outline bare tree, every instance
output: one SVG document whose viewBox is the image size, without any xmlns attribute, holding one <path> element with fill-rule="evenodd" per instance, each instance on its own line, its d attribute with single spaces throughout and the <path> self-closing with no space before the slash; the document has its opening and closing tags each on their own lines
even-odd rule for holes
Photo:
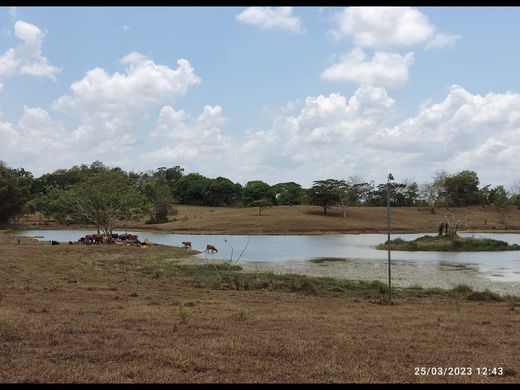
<svg viewBox="0 0 520 390">
<path fill-rule="evenodd" d="M 448 230 L 447 235 L 452 238 L 457 236 L 457 232 L 462 229 L 467 229 L 469 225 L 468 226 L 467 216 L 462 217 L 458 217 L 451 213 L 447 213 L 449 214 L 445 214 L 445 218 L 444 221 L 448 226 Z"/>
</svg>

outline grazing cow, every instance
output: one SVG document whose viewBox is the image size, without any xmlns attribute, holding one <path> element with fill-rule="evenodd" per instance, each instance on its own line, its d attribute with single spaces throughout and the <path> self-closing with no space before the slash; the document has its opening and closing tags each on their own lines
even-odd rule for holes
<svg viewBox="0 0 520 390">
<path fill-rule="evenodd" d="M 92 235 L 85 235 L 84 239 L 84 243 L 87 245 L 89 245 L 93 244 L 94 240 Z"/>
<path fill-rule="evenodd" d="M 61 243 L 57 242 L 59 241 L 51 240 L 51 245 L 58 245 Z"/>
<path fill-rule="evenodd" d="M 189 249 L 190 250 L 192 249 L 192 245 L 190 241 L 185 241 L 181 243 L 183 244 L 185 249 Z"/>
<path fill-rule="evenodd" d="M 141 245 L 141 242 L 137 239 L 132 239 L 130 240 L 131 239 L 127 240 L 127 243 L 130 243 L 131 246 L 135 245 L 134 244 L 138 247 L 142 246 Z"/>
<path fill-rule="evenodd" d="M 213 245 L 209 244 L 207 244 L 206 252 L 210 252 L 211 250 L 211 253 L 218 252 L 217 248 Z"/>
<path fill-rule="evenodd" d="M 102 244 L 104 236 L 101 234 L 95 234 L 93 235 L 92 236 L 93 240 L 95 244 Z"/>
</svg>

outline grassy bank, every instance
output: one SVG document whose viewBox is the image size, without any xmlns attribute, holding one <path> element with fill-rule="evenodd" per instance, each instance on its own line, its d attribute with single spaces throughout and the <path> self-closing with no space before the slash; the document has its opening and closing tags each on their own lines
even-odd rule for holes
<svg viewBox="0 0 520 390">
<path fill-rule="evenodd" d="M 346 280 L 323 277 L 312 277 L 296 274 L 277 274 L 270 272 L 252 272 L 242 273 L 240 266 L 233 266 L 231 270 L 227 264 L 203 264 L 201 265 L 176 265 L 177 269 L 183 273 L 193 278 L 195 285 L 201 288 L 232 290 L 261 290 L 291 292 L 317 296 L 330 296 L 352 298 L 377 299 L 379 303 L 387 303 L 388 288 L 387 284 L 377 281 Z M 501 302 L 509 302 L 513 304 L 520 304 L 520 297 L 505 295 L 500 295 L 488 290 L 480 291 L 475 291 L 467 285 L 458 285 L 451 289 L 429 288 L 423 288 L 419 286 L 400 288 L 393 287 L 393 298 L 398 299 L 446 298 L 461 300 Z"/>
<path fill-rule="evenodd" d="M 213 382 L 466 382 L 517 383 L 520 373 L 517 355 L 520 345 L 520 307 L 517 301 L 469 290 L 465 285 L 453 290 L 395 289 L 395 305 L 384 304 L 384 284 L 264 273 L 247 273 L 237 268 L 183 260 L 187 253 L 182 249 L 157 245 L 147 248 L 112 246 L 51 246 L 23 236 L 18 246 L 17 236 L 0 233 L 0 382 Z M 505 375 L 499 377 L 469 376 L 416 376 L 413 369 L 419 366 L 503 367 Z"/>
<path fill-rule="evenodd" d="M 509 244 L 505 241 L 483 238 L 478 239 L 469 237 L 461 237 L 457 236 L 453 237 L 425 235 L 412 241 L 408 241 L 398 238 L 390 241 L 390 246 L 392 250 L 413 251 L 452 251 L 456 252 L 469 251 L 499 251 L 520 250 L 520 245 L 516 244 Z M 375 248 L 382 250 L 386 250 L 389 244 L 385 243 L 381 243 Z"/>
<path fill-rule="evenodd" d="M 163 224 L 147 224 L 143 221 L 129 223 L 129 228 L 171 232 L 235 234 L 313 234 L 336 233 L 374 233 L 387 231 L 387 212 L 385 207 L 354 207 L 346 209 L 346 218 L 343 218 L 343 209 L 336 207 L 330 209 L 327 215 L 323 215 L 323 208 L 316 206 L 277 206 L 264 210 L 259 217 L 257 208 L 206 207 L 199 206 L 176 205 L 177 214 L 171 217 L 171 221 Z M 487 231 L 520 230 L 520 209 L 509 207 L 503 216 L 491 207 L 472 206 L 457 208 L 439 208 L 434 215 L 428 208 L 406 207 L 392 207 L 392 232 L 436 232 L 438 223 L 443 220 L 445 213 L 452 213 L 457 217 L 467 216 L 468 223 L 472 230 Z M 41 222 L 39 216 L 33 215 L 21 219 L 21 223 L 28 228 L 61 228 L 50 220 Z M 120 222 L 118 228 L 124 228 L 124 222 Z"/>
</svg>

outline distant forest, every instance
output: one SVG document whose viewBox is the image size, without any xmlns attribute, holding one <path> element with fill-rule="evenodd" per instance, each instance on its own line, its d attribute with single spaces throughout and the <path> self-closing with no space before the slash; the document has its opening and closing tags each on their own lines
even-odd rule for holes
<svg viewBox="0 0 520 390">
<path fill-rule="evenodd" d="M 401 207 L 419 206 L 432 208 L 483 205 L 496 207 L 500 211 L 511 205 L 520 207 L 520 184 L 506 190 L 503 185 L 481 187 L 477 172 L 466 170 L 451 174 L 445 171 L 436 172 L 429 183 L 419 184 L 414 181 L 375 183 L 358 176 L 352 176 L 347 179 L 328 178 L 314 181 L 310 188 L 304 188 L 296 182 L 269 184 L 259 180 L 252 180 L 242 185 L 224 177 L 209 178 L 197 173 L 185 173 L 181 166 L 163 167 L 143 172 L 128 172 L 118 167 L 109 167 L 97 161 L 89 165 L 74 166 L 69 169 L 62 169 L 36 177 L 30 172 L 22 168 L 14 169 L 0 161 L 0 223 L 4 224 L 15 221 L 22 215 L 38 212 L 64 223 L 91 222 L 109 230 L 117 218 L 147 219 L 148 224 L 168 222 L 168 216 L 175 212 L 174 204 L 185 204 L 218 207 L 258 207 L 261 213 L 262 208 L 280 205 L 317 205 L 322 207 L 325 215 L 330 207 L 361 207 L 386 206 L 389 190 L 391 205 Z"/>
</svg>

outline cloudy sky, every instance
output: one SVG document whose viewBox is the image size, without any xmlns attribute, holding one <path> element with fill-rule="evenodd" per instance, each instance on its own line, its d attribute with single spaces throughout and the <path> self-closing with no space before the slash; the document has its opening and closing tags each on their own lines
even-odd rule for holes
<svg viewBox="0 0 520 390">
<path fill-rule="evenodd" d="M 12 167 L 24 167 L 38 176 L 46 172 L 99 160 L 108 165 L 136 171 L 179 165 L 187 172 L 198 172 L 209 177 L 224 176 L 241 183 L 259 179 L 271 184 L 292 180 L 309 187 L 313 180 L 359 176 L 382 183 L 390 171 L 397 180 L 430 181 L 435 171 L 444 169 L 453 174 L 464 169 L 477 170 L 482 184 L 509 185 L 520 178 L 520 44 L 520 8 L 436 7 L 346 7 L 242 7 L 64 8 L 0 7 L 0 159 Z"/>
</svg>

